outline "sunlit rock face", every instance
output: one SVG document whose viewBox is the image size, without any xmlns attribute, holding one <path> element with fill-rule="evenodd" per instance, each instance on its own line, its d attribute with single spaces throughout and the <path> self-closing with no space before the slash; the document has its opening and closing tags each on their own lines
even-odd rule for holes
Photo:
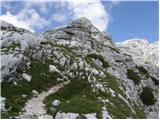
<svg viewBox="0 0 160 120">
<path fill-rule="evenodd" d="M 148 40 L 142 39 L 130 39 L 123 42 L 120 42 L 116 44 L 117 46 L 121 51 L 121 52 L 126 53 L 132 56 L 132 57 L 137 64 L 150 64 L 157 65 L 158 67 L 159 63 L 159 57 L 158 53 L 159 51 L 158 46 L 158 42 L 150 43 L 149 44 Z"/>
<path fill-rule="evenodd" d="M 82 17 L 74 21 L 63 27 L 51 30 L 38 34 L 19 28 L 3 21 L 1 25 L 1 69 L 2 103 L 2 118 L 62 118 L 60 119 L 69 118 L 94 118 L 92 119 L 101 118 L 105 119 L 112 118 L 158 118 L 158 104 L 159 71 L 158 64 L 156 44 L 151 44 L 144 40 L 135 40 L 127 41 L 122 43 L 114 44 L 110 33 L 101 32 L 86 18 Z"/>
</svg>

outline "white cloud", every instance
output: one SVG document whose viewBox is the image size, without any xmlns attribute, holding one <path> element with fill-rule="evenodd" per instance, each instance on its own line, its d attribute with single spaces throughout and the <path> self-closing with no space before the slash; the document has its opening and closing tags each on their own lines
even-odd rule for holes
<svg viewBox="0 0 160 120">
<path fill-rule="evenodd" d="M 89 19 L 92 23 L 92 24 L 96 26 L 99 30 L 104 31 L 108 28 L 109 23 L 111 22 L 111 18 L 110 14 L 106 11 L 104 6 L 100 0 L 59 0 L 59 2 L 58 4 L 54 4 L 54 7 L 58 7 L 55 10 L 59 12 L 53 13 L 52 17 L 53 21 L 52 22 L 56 21 L 57 22 L 62 22 L 66 20 L 66 19 L 71 20 L 76 19 L 81 17 L 85 17 Z"/>
<path fill-rule="evenodd" d="M 34 28 L 34 27 L 43 28 L 50 23 L 48 22 L 50 21 L 48 21 L 44 18 L 39 15 L 37 11 L 34 11 L 36 10 L 31 8 L 27 9 L 26 8 L 24 9 L 16 15 L 20 20 L 27 21 L 30 25 L 31 26 Z"/>
<path fill-rule="evenodd" d="M 34 8 L 33 10 L 33 6 L 36 4 L 33 2 L 24 2 L 24 7 L 21 11 L 14 15 L 12 14 L 8 11 L 7 13 L 0 16 L 0 19 L 10 23 L 17 27 L 23 28 L 32 31 L 30 32 L 34 32 L 34 28 L 37 27 L 35 28 L 39 28 L 43 29 L 46 26 L 50 24 L 50 23 L 49 19 L 48 22 L 46 19 L 39 15 L 39 14 Z M 46 12 L 45 9 L 46 7 L 42 5 L 42 3 L 39 5 L 44 7 L 41 8 L 43 8 L 42 11 L 45 12 Z"/>
<path fill-rule="evenodd" d="M 17 16 L 12 15 L 9 11 L 4 15 L 0 16 L 0 19 L 12 24 L 17 27 L 26 29 L 32 31 L 30 32 L 34 32 L 34 31 L 30 26 L 28 22 L 24 21 L 18 19 Z"/>
<path fill-rule="evenodd" d="M 63 14 L 59 13 L 55 13 L 54 15 L 53 13 L 53 21 L 60 22 L 64 22 L 62 21 L 66 20 L 66 16 Z"/>
<path fill-rule="evenodd" d="M 99 30 L 104 31 L 107 29 L 109 24 L 111 20 L 111 18 L 110 14 L 106 11 L 104 5 L 99 1 L 101 0 L 60 0 L 58 5 L 54 5 L 56 6 L 56 10 L 60 11 L 58 15 L 54 14 L 56 15 L 53 14 L 53 19 L 54 17 L 56 18 L 60 17 L 60 18 L 64 18 L 64 17 L 69 20 L 73 20 L 81 17 L 85 17 L 89 19 L 95 27 L 96 26 Z M 60 20 L 60 22 L 64 22 L 61 19 Z M 65 11 L 64 9 L 65 7 Z M 67 14 L 66 12 L 67 10 Z"/>
<path fill-rule="evenodd" d="M 106 30 L 111 19 L 111 17 L 107 11 L 105 9 L 102 3 L 98 1 L 93 1 L 95 2 L 71 2 L 69 3 L 69 7 L 72 11 L 73 10 L 75 20 L 77 18 L 84 17 L 88 18 L 99 30 L 104 31 Z"/>
<path fill-rule="evenodd" d="M 104 31 L 108 28 L 108 26 L 112 19 L 109 13 L 105 8 L 101 1 L 99 0 L 41 0 L 37 2 L 37 0 L 29 0 L 29 2 L 27 1 L 23 2 L 24 6 L 24 7 L 21 11 L 14 15 L 8 12 L 7 14 L 3 15 L 0 16 L 0 19 L 2 19 L 15 25 L 18 27 L 20 27 L 34 31 L 33 30 L 34 28 L 39 29 L 39 28 L 42 29 L 51 24 L 52 23 L 54 24 L 55 21 L 64 24 L 64 22 L 76 19 L 81 17 L 85 17 L 89 19 L 99 30 Z M 39 12 L 36 8 L 36 11 L 34 7 L 38 8 L 40 10 Z M 46 20 L 45 16 L 49 16 Z M 114 4 L 117 2 L 113 3 Z"/>
</svg>

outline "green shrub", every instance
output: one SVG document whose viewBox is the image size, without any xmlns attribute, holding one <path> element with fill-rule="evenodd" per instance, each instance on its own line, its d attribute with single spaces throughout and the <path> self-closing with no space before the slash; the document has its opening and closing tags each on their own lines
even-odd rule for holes
<svg viewBox="0 0 160 120">
<path fill-rule="evenodd" d="M 137 86 L 140 82 L 140 77 L 136 74 L 138 73 L 136 73 L 132 70 L 131 69 L 127 69 L 127 75 L 128 79 L 132 79 Z"/>
<path fill-rule="evenodd" d="M 143 90 L 141 94 L 140 93 L 140 98 L 145 105 L 150 106 L 148 105 L 153 105 L 154 104 L 156 100 L 153 93 L 151 88 L 147 87 L 146 87 L 144 88 L 143 89 Z"/>
<path fill-rule="evenodd" d="M 104 59 L 101 55 L 94 54 L 90 54 L 88 55 L 87 56 L 87 57 L 97 59 L 102 62 L 102 66 L 105 68 L 108 68 L 109 66 L 109 65 Z"/>
</svg>

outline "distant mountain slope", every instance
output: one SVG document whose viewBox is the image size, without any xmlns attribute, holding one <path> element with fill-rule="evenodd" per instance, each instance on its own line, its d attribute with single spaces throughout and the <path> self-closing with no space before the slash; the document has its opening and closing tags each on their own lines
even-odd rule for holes
<svg viewBox="0 0 160 120">
<path fill-rule="evenodd" d="M 158 42 L 150 43 L 146 40 L 144 39 L 129 39 L 131 40 L 127 40 L 123 42 L 116 43 L 116 46 L 122 51 L 120 52 L 126 53 L 132 56 L 132 57 L 136 63 L 141 64 L 150 64 L 157 65 L 158 67 L 159 63 L 159 55 Z"/>
<path fill-rule="evenodd" d="M 131 55 L 121 52 L 112 41 L 111 35 L 108 33 L 102 32 L 95 28 L 89 20 L 83 17 L 74 21 L 63 27 L 47 31 L 43 33 L 37 34 L 21 29 L 15 27 L 7 23 L 1 25 L 1 52 L 1 114 L 2 118 L 24 118 L 28 119 L 35 118 L 54 118 L 61 119 L 68 118 L 68 119 L 75 118 L 101 118 L 105 119 L 112 118 L 125 118 L 123 119 L 132 118 L 158 118 L 159 112 L 159 98 L 158 94 L 159 82 L 159 67 L 151 64 L 139 65 L 133 60 Z"/>
</svg>

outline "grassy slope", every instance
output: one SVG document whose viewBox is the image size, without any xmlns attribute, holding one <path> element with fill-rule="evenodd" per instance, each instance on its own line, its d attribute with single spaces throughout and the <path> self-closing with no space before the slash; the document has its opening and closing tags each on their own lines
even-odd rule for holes
<svg viewBox="0 0 160 120">
<path fill-rule="evenodd" d="M 71 83 L 63 88 L 58 92 L 54 94 L 47 97 L 44 102 L 46 104 L 46 108 L 49 114 L 55 116 L 57 112 L 61 112 L 60 111 L 64 112 L 68 112 L 79 113 L 82 118 L 85 117 L 81 114 L 92 113 L 94 112 L 97 113 L 97 118 L 102 118 L 102 112 L 101 114 L 102 106 L 104 106 L 105 105 L 97 100 L 98 96 L 99 96 L 104 99 L 108 99 L 112 104 L 107 104 L 106 106 L 108 111 L 114 119 L 115 118 L 125 118 L 129 117 L 136 118 L 146 118 L 144 111 L 138 106 L 134 104 L 132 105 L 130 101 L 128 100 L 132 107 L 136 113 L 137 114 L 133 113 L 131 109 L 125 101 L 118 96 L 118 94 L 125 96 L 125 95 L 121 89 L 119 88 L 120 86 L 118 82 L 117 83 L 117 79 L 108 73 L 106 73 L 106 76 L 104 80 L 105 84 L 108 88 L 110 88 L 116 92 L 116 96 L 114 98 L 110 93 L 106 92 L 100 92 L 102 91 L 95 92 L 95 93 L 91 91 L 91 87 L 87 79 L 81 80 L 72 80 Z M 53 109 L 52 103 L 56 98 L 62 102 L 61 105 L 56 108 L 56 110 Z M 85 95 L 87 97 L 82 97 Z"/>
<path fill-rule="evenodd" d="M 63 77 L 59 74 L 57 73 L 50 73 L 49 70 L 49 64 L 51 64 L 51 62 L 45 62 L 45 64 L 44 65 L 41 61 L 33 60 L 31 64 L 31 68 L 26 71 L 26 73 L 32 76 L 32 80 L 29 82 L 25 80 L 15 80 L 17 81 L 17 85 L 14 85 L 10 82 L 3 82 L 1 86 L 2 88 L 1 87 L 2 92 L 2 96 L 6 98 L 6 107 L 8 108 L 12 107 L 11 108 L 8 112 L 4 113 L 2 113 L 2 118 L 8 118 L 9 116 L 13 116 L 18 114 L 24 106 L 26 101 L 30 98 L 31 98 L 32 94 L 31 90 L 36 90 L 39 92 L 41 92 L 48 89 L 48 88 L 53 86 L 54 85 L 58 83 L 56 80 L 56 78 L 60 78 Z M 22 95 L 27 95 L 27 97 L 22 97 Z"/>
<path fill-rule="evenodd" d="M 68 112 L 75 112 L 80 113 L 81 117 L 83 118 L 82 114 L 91 113 L 96 112 L 98 118 L 102 118 L 102 114 L 101 112 L 103 104 L 97 100 L 98 95 L 99 96 L 103 98 L 107 99 L 112 102 L 113 105 L 109 104 L 106 105 L 108 111 L 114 119 L 115 118 L 124 118 L 128 117 L 139 118 L 146 118 L 144 111 L 138 106 L 136 105 L 131 106 L 134 107 L 132 108 L 136 111 L 136 115 L 132 113 L 130 107 L 122 99 L 118 97 L 118 94 L 122 95 L 124 98 L 125 96 L 123 92 L 120 88 L 120 86 L 117 79 L 111 75 L 107 73 L 105 78 L 102 82 L 109 88 L 110 88 L 116 92 L 116 96 L 115 97 L 111 96 L 111 94 L 107 92 L 103 93 L 99 91 L 98 93 L 93 93 L 90 84 L 87 79 L 81 79 L 77 77 L 71 80 L 71 83 L 67 85 L 58 92 L 53 95 L 48 96 L 44 102 L 46 104 L 46 108 L 49 114 L 54 115 L 55 115 L 55 113 L 59 111 Z M 32 58 L 32 61 L 31 68 L 26 71 L 26 73 L 32 76 L 32 81 L 30 82 L 24 81 L 26 80 L 21 80 L 17 82 L 17 86 L 13 85 L 10 83 L 3 83 L 2 86 L 2 96 L 7 98 L 7 99 L 6 103 L 7 107 L 12 106 L 12 108 L 9 112 L 3 113 L 2 114 L 2 118 L 8 118 L 9 116 L 13 116 L 18 114 L 18 113 L 23 107 L 25 103 L 28 99 L 32 97 L 31 91 L 34 89 L 40 92 L 44 90 L 46 90 L 53 85 L 57 83 L 57 81 L 55 81 L 57 77 L 63 77 L 56 73 L 50 73 L 48 72 L 48 68 L 49 64 L 55 64 L 51 61 L 46 60 L 44 64 L 40 61 L 34 60 Z M 51 45 L 58 48 L 63 52 L 74 58 L 77 56 L 70 48 L 66 48 L 65 46 L 55 45 L 51 43 L 48 43 Z M 60 106 L 54 111 L 51 104 L 54 99 L 58 99 L 62 102 Z M 93 67 L 97 69 L 100 69 L 93 62 L 91 58 L 93 58 L 93 56 L 88 56 L 86 59 L 88 63 L 89 64 Z M 108 63 L 101 58 L 101 56 L 95 56 L 94 54 L 95 59 L 99 59 L 103 64 L 103 67 L 109 67 Z M 21 97 L 24 93 L 28 96 L 25 98 Z"/>
<path fill-rule="evenodd" d="M 49 114 L 54 115 L 56 114 L 53 114 L 59 111 L 67 112 L 71 112 L 78 113 L 82 115 L 83 114 L 91 113 L 95 112 L 98 113 L 99 118 L 101 115 L 100 116 L 101 103 L 100 103 L 97 101 L 97 97 L 91 91 L 91 87 L 88 81 L 86 80 L 72 80 L 70 83 L 61 89 L 56 93 L 52 95 L 48 96 L 44 102 L 46 105 L 46 109 L 47 109 Z M 52 110 L 52 103 L 54 99 L 57 99 L 61 101 L 62 102 L 60 106 L 58 107 L 57 108 L 55 112 L 53 111 Z"/>
</svg>

